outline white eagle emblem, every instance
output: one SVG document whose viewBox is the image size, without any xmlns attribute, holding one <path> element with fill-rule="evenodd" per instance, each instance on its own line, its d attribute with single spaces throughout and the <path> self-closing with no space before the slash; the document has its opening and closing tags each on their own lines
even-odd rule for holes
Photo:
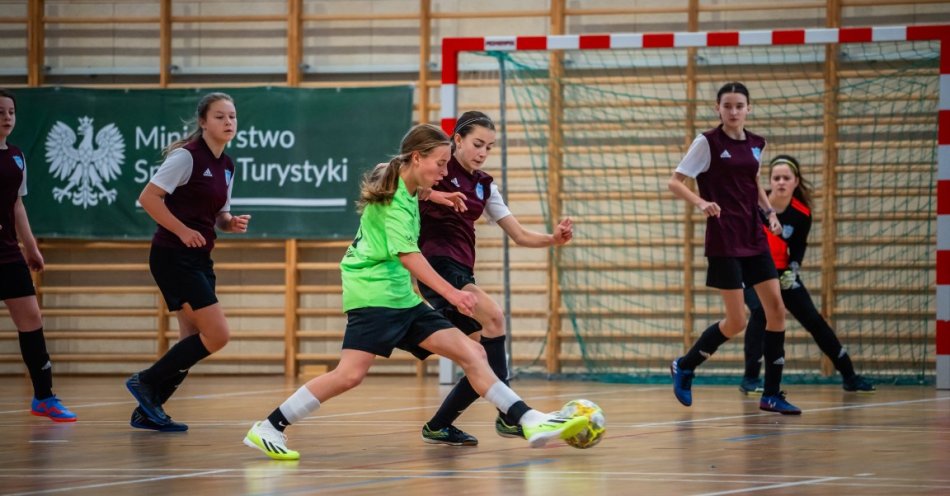
<svg viewBox="0 0 950 496">
<path fill-rule="evenodd" d="M 61 204 L 64 198 L 69 198 L 74 205 L 86 208 L 97 205 L 101 199 L 110 204 L 116 200 L 117 194 L 116 189 L 106 189 L 106 183 L 113 180 L 121 174 L 121 167 L 124 161 L 124 139 L 115 124 L 111 123 L 100 129 L 95 138 L 96 148 L 93 147 L 93 119 L 85 116 L 79 119 L 78 133 L 82 136 L 82 141 L 74 148 L 77 137 L 73 130 L 63 122 L 57 121 L 47 136 L 46 145 L 46 159 L 50 165 L 49 172 L 57 179 L 68 181 L 64 188 L 53 188 L 53 197 Z"/>
</svg>

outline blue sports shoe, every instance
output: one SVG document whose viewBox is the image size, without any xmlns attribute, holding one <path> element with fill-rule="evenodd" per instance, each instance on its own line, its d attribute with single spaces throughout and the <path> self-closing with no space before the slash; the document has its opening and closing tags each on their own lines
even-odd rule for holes
<svg viewBox="0 0 950 496">
<path fill-rule="evenodd" d="M 760 410 L 780 413 L 784 415 L 801 415 L 802 410 L 786 401 L 785 396 L 785 392 L 781 390 L 780 394 L 767 396 L 763 395 L 759 405 Z"/>
<path fill-rule="evenodd" d="M 151 386 L 141 381 L 139 372 L 131 376 L 126 382 L 127 388 L 139 404 L 143 413 L 154 423 L 160 425 L 164 425 L 169 423 L 170 419 L 164 411 L 155 391 Z"/>
<path fill-rule="evenodd" d="M 694 371 L 681 369 L 678 364 L 678 358 L 671 363 L 670 371 L 673 381 L 674 394 L 677 400 L 683 405 L 688 407 L 692 405 L 691 385 L 694 375 Z"/>
<path fill-rule="evenodd" d="M 37 416 L 47 417 L 56 422 L 76 422 L 77 416 L 61 403 L 54 394 L 53 396 L 40 400 L 33 397 L 30 414 Z"/>
</svg>

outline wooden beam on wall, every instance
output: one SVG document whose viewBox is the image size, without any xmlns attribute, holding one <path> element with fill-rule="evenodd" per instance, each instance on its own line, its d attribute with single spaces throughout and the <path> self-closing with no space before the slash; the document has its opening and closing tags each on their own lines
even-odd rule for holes
<svg viewBox="0 0 950 496">
<path fill-rule="evenodd" d="M 45 65 L 45 38 L 44 34 L 45 26 L 44 22 L 45 8 L 45 0 L 29 0 L 28 11 L 28 85 L 32 87 L 37 87 L 43 84 Z"/>
<path fill-rule="evenodd" d="M 551 225 L 555 225 L 559 221 L 562 211 L 561 191 L 562 187 L 561 171 L 563 158 L 563 137 L 561 124 L 563 116 L 563 95 L 562 78 L 564 73 L 563 60 L 563 51 L 556 50 L 550 53 L 550 87 L 548 140 L 548 187 L 547 196 Z M 548 313 L 548 342 L 546 350 L 546 364 L 547 372 L 552 374 L 561 373 L 561 344 L 560 333 L 562 324 L 561 311 L 561 295 L 559 279 L 559 265 L 561 250 L 554 246 L 550 251 L 548 266 L 548 284 L 549 288 Z M 564 35 L 566 22 L 565 9 L 565 0 L 550 0 L 550 35 Z"/>
<path fill-rule="evenodd" d="M 287 31 L 287 85 L 291 87 L 295 87 L 299 86 L 302 78 L 302 72 L 301 68 L 303 59 L 302 52 L 302 0 L 288 0 Z"/>
<path fill-rule="evenodd" d="M 172 50 L 172 21 L 171 23 L 172 9 L 171 0 L 161 0 L 159 28 L 160 34 L 160 77 L 159 86 L 162 88 L 167 88 L 171 82 Z"/>
</svg>

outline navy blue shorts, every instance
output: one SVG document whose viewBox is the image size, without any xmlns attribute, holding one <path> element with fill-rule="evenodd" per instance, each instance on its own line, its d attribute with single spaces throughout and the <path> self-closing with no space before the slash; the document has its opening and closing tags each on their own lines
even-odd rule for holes
<svg viewBox="0 0 950 496">
<path fill-rule="evenodd" d="M 363 351 L 388 358 L 394 349 L 398 348 L 409 352 L 421 360 L 433 354 L 418 345 L 437 331 L 454 327 L 443 315 L 425 303 L 421 303 L 414 307 L 399 309 L 383 307 L 368 307 L 353 309 L 347 312 L 347 323 L 342 348 Z"/>
<path fill-rule="evenodd" d="M 168 248 L 152 245 L 149 260 L 150 270 L 164 298 L 169 310 L 174 311 L 182 309 L 184 303 L 188 303 L 193 311 L 218 303 L 215 292 L 216 278 L 213 268 L 213 262 L 208 251 L 182 248 Z"/>
<path fill-rule="evenodd" d="M 461 330 L 467 335 L 482 330 L 481 324 L 475 319 L 461 313 L 438 293 L 420 282 L 418 286 L 422 295 L 434 308 L 442 313 L 453 325 Z M 430 264 L 437 273 L 454 287 L 460 290 L 468 284 L 476 284 L 474 275 L 471 269 L 449 257 L 434 257 L 428 260 Z"/>
<path fill-rule="evenodd" d="M 24 261 L 17 261 L 8 263 L 0 264 L 0 300 L 10 299 L 35 295 L 35 290 L 28 266 Z"/>
<path fill-rule="evenodd" d="M 740 289 L 746 286 L 750 288 L 769 279 L 778 279 L 778 274 L 770 253 L 766 251 L 761 254 L 747 257 L 707 257 L 708 263 L 706 286 L 725 290 Z"/>
</svg>

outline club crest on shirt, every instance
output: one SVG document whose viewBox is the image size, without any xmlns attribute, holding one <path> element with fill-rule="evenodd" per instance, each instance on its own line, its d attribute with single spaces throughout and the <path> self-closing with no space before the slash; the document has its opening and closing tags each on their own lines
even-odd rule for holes
<svg viewBox="0 0 950 496">
<path fill-rule="evenodd" d="M 483 184 L 479 183 L 476 184 L 475 193 L 476 195 L 479 200 L 484 200 L 484 189 Z"/>
<path fill-rule="evenodd" d="M 460 185 L 458 179 L 455 177 L 454 177 L 449 181 L 456 187 L 460 187 Z"/>
<path fill-rule="evenodd" d="M 14 154 L 13 159 L 17 166 L 22 172 L 25 168 L 25 164 L 22 157 L 19 155 L 15 155 Z"/>
<path fill-rule="evenodd" d="M 782 233 L 781 234 L 782 238 L 786 239 L 790 238 L 794 231 L 794 227 L 791 225 L 783 225 Z"/>
<path fill-rule="evenodd" d="M 757 160 L 761 161 L 761 157 L 762 149 L 758 147 L 753 147 L 752 146 L 751 151 L 756 160 Z"/>
</svg>

